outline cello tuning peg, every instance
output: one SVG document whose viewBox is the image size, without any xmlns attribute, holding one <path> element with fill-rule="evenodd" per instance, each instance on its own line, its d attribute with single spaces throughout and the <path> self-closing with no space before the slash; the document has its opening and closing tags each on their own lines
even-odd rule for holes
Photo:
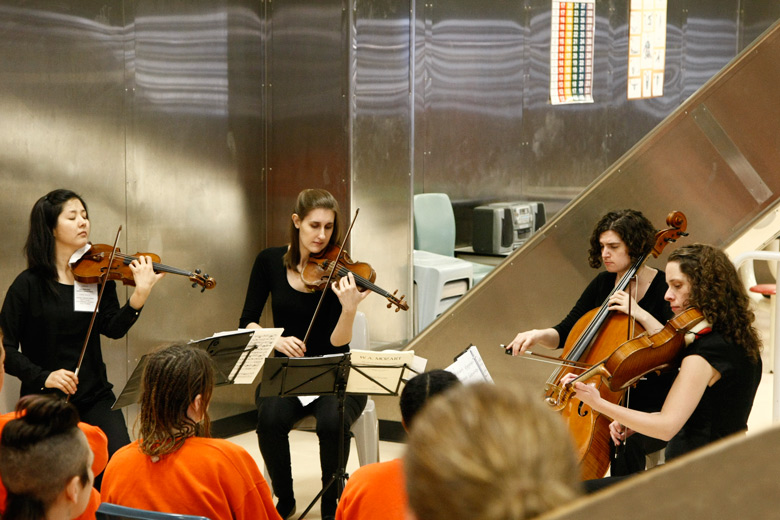
<svg viewBox="0 0 780 520">
<path fill-rule="evenodd" d="M 197 283 L 192 283 L 192 287 L 194 288 L 197 287 Z"/>
<path fill-rule="evenodd" d="M 205 291 L 206 287 L 204 286 L 202 287 L 200 292 L 203 293 Z"/>
<path fill-rule="evenodd" d="M 201 274 L 201 269 L 198 268 L 197 270 L 196 268 L 194 272 L 197 274 Z"/>
</svg>

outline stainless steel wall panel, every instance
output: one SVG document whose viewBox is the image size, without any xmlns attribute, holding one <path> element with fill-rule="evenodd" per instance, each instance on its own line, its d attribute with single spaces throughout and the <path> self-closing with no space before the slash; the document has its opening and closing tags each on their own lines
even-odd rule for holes
<svg viewBox="0 0 780 520">
<path fill-rule="evenodd" d="M 370 263 L 377 272 L 376 284 L 389 292 L 398 291 L 398 296 L 406 295 L 408 302 L 412 296 L 411 237 L 410 213 L 412 188 L 411 141 L 412 108 L 410 30 L 410 3 L 393 0 L 379 1 L 355 1 L 351 19 L 350 74 L 352 89 L 350 93 L 351 195 L 352 207 L 362 208 L 352 233 L 352 248 L 353 258 Z M 397 342 L 412 335 L 411 311 L 398 313 L 386 308 L 387 300 L 377 295 L 371 295 L 360 307 L 368 315 L 371 341 L 379 345 Z"/>
<path fill-rule="evenodd" d="M 329 190 L 340 203 L 347 224 L 351 213 L 348 197 L 349 176 L 347 123 L 348 119 L 347 36 L 348 13 L 342 0 L 308 1 L 278 0 L 269 4 L 268 47 L 269 73 L 268 208 L 268 245 L 278 245 L 288 242 L 290 215 L 298 192 L 304 188 L 323 188 Z"/>
<path fill-rule="evenodd" d="M 508 359 L 497 345 L 511 340 L 518 331 L 555 325 L 573 304 L 581 290 L 594 274 L 585 261 L 591 225 L 607 210 L 631 207 L 643 211 L 658 228 L 664 227 L 665 213 L 679 209 L 687 215 L 689 236 L 675 244 L 703 242 L 726 247 L 780 203 L 780 177 L 776 173 L 777 136 L 780 131 L 780 110 L 773 87 L 780 78 L 780 22 L 754 47 L 746 51 L 608 169 L 542 230 L 407 346 L 429 360 L 429 367 L 446 366 L 457 352 L 471 343 L 477 344 L 495 380 L 522 378 L 539 385 L 552 370 L 521 359 Z M 760 179 L 751 178 L 738 170 L 748 165 Z M 668 249 L 660 259 L 650 261 L 651 265 L 662 268 Z M 712 122 L 728 141 L 713 136 Z M 712 113 L 712 120 L 700 121 L 704 110 Z M 732 160 L 736 149 L 745 162 Z M 760 146 L 770 161 L 761 160 Z"/>
<path fill-rule="evenodd" d="M 131 369 L 143 353 L 164 342 L 195 339 L 237 327 L 254 255 L 265 245 L 265 187 L 262 174 L 263 154 L 263 60 L 257 56 L 262 47 L 262 13 L 245 4 L 207 6 L 155 1 L 136 3 L 134 12 L 133 107 L 128 138 L 129 161 L 127 175 L 127 240 L 132 249 L 156 251 L 166 264 L 188 269 L 200 268 L 217 280 L 216 288 L 202 293 L 181 277 L 170 275 L 159 284 L 146 306 L 142 321 L 130 331 L 128 364 Z M 213 420 L 253 409 L 253 386 L 218 387 L 210 410 Z"/>
<path fill-rule="evenodd" d="M 86 200 L 92 222 L 92 236 L 99 241 L 113 240 L 118 225 L 124 219 L 125 162 L 124 109 L 124 30 L 121 17 L 121 10 L 97 1 L 84 1 L 74 5 L 49 5 L 45 2 L 4 2 L 0 7 L 0 112 L 3 122 L 0 132 L 0 173 L 3 197 L 0 212 L 5 220 L 5 239 L 0 262 L 0 295 L 4 300 L 9 284 L 27 266 L 22 250 L 28 231 L 30 210 L 39 197 L 56 188 L 68 188 L 80 193 Z M 125 345 L 122 341 L 105 341 L 105 358 L 111 366 L 124 367 Z M 8 376 L 3 394 L 3 408 L 9 411 L 18 397 L 18 380 Z"/>
</svg>

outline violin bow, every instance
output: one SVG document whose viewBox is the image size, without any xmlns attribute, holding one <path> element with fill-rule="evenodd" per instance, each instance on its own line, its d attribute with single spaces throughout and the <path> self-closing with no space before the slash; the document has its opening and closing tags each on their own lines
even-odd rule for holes
<svg viewBox="0 0 780 520">
<path fill-rule="evenodd" d="M 345 235 L 341 242 L 341 245 L 332 270 L 331 270 L 326 283 L 314 312 L 303 341 L 304 345 L 306 345 L 309 336 L 314 322 L 317 316 L 324 298 L 325 294 L 330 287 L 334 275 L 336 271 L 344 249 L 344 247 L 353 227 L 359 212 L 359 208 L 357 208 L 355 214 Z"/>
<path fill-rule="evenodd" d="M 108 263 L 108 268 L 105 273 L 98 296 L 94 311 L 93 312 L 84 343 L 81 350 L 77 366 L 74 373 L 77 378 L 83 361 L 90 336 L 92 331 L 102 298 L 114 258 L 118 242 L 122 228 L 122 225 L 120 225 L 117 232 Z M 65 397 L 67 402 L 70 397 L 70 393 Z"/>
</svg>

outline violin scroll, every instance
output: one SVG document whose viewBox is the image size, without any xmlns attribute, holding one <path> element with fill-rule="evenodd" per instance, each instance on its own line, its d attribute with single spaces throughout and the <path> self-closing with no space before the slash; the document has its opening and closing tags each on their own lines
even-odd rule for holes
<svg viewBox="0 0 780 520">
<path fill-rule="evenodd" d="M 216 281 L 207 274 L 201 274 L 201 269 L 197 269 L 188 276 L 191 282 L 193 282 L 192 287 L 194 288 L 201 285 L 201 292 L 203 292 L 207 289 L 213 289 L 216 285 Z"/>
<path fill-rule="evenodd" d="M 407 302 L 405 300 L 405 295 L 400 296 L 400 298 L 395 296 L 398 292 L 397 288 L 392 294 L 387 296 L 389 302 L 387 305 L 387 309 L 391 308 L 392 305 L 396 305 L 395 312 L 399 312 L 401 310 L 407 311 L 409 307 Z"/>
</svg>

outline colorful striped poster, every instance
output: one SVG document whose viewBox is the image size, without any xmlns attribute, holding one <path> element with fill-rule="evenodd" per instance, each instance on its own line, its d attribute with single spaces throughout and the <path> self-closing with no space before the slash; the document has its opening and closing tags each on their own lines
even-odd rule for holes
<svg viewBox="0 0 780 520">
<path fill-rule="evenodd" d="M 633 99 L 658 97 L 663 95 L 665 61 L 667 0 L 631 0 L 629 20 L 628 77 L 627 88 L 627 99 Z"/>
<path fill-rule="evenodd" d="M 550 95 L 552 104 L 593 103 L 592 89 L 595 21 L 595 0 L 566 1 L 552 0 L 551 65 Z"/>
</svg>

